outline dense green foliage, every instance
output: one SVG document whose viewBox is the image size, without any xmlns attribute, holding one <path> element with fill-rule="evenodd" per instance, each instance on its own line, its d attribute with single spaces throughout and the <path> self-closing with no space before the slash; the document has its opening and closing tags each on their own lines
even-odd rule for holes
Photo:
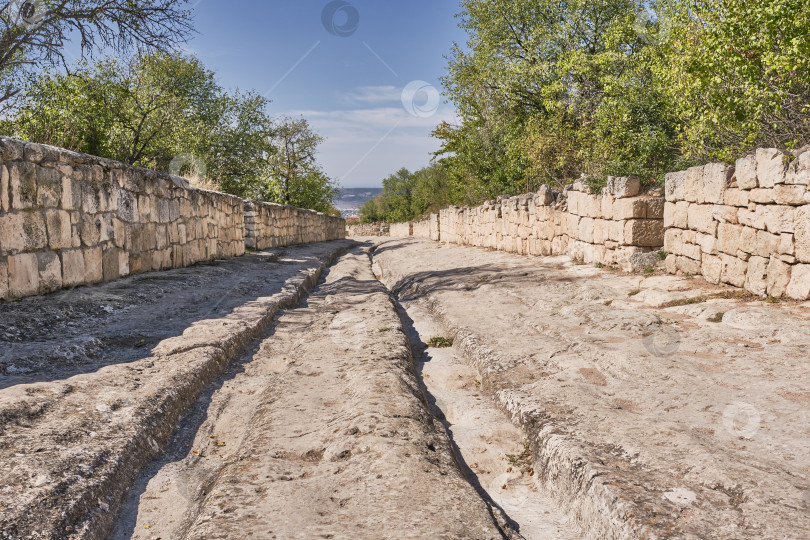
<svg viewBox="0 0 810 540">
<path fill-rule="evenodd" d="M 810 0 L 659 0 L 461 0 L 460 23 L 469 36 L 465 46 L 454 45 L 444 83 L 447 94 L 458 110 L 460 125 L 440 124 L 433 134 L 443 142 L 438 161 L 449 176 L 448 202 L 472 205 L 492 196 L 534 190 L 539 184 L 563 185 L 585 174 L 597 186 L 606 175 L 638 175 L 647 183 L 661 182 L 664 174 L 698 161 L 718 158 L 731 160 L 760 145 L 791 149 L 810 141 Z"/>
<path fill-rule="evenodd" d="M 719 158 L 729 160 L 760 145 L 791 149 L 810 143 L 810 0 L 670 0 L 667 7 L 675 23 L 673 34 L 665 49 L 666 63 L 659 72 L 667 87 L 681 123 L 685 153 L 702 159 Z"/>
<path fill-rule="evenodd" d="M 253 92 L 225 92 L 218 84 L 213 73 L 192 57 L 165 54 L 145 55 L 126 63 L 110 58 L 93 65 L 82 65 L 70 72 L 45 72 L 25 86 L 25 97 L 13 118 L 3 122 L 3 131 L 27 140 L 46 143 L 161 171 L 186 175 L 200 185 L 251 199 L 286 203 L 325 212 L 330 211 L 338 188 L 318 167 L 314 160 L 315 151 L 321 140 L 304 120 L 283 119 L 276 123 L 267 114 L 268 100 Z M 292 144 L 284 136 L 293 132 L 297 139 Z M 298 159 L 304 151 L 311 159 Z"/>
<path fill-rule="evenodd" d="M 365 223 L 371 223 L 379 221 L 398 222 L 408 221 L 419 218 L 430 212 L 435 212 L 450 203 L 450 184 L 449 177 L 443 169 L 435 164 L 412 173 L 406 169 L 401 169 L 394 174 L 383 180 L 383 193 L 363 204 L 359 210 L 361 221 Z"/>
</svg>

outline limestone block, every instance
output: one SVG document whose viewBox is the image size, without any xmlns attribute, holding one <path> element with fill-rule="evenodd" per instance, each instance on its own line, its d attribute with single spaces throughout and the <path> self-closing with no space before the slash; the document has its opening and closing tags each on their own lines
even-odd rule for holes
<svg viewBox="0 0 810 540">
<path fill-rule="evenodd" d="M 636 177 L 608 177 L 607 182 L 607 188 L 610 194 L 614 196 L 617 199 L 632 197 L 639 195 L 641 184 L 640 179 Z"/>
<path fill-rule="evenodd" d="M 20 298 L 26 296 L 37 294 L 39 287 L 39 266 L 36 254 L 32 253 L 23 253 L 8 257 L 9 293 L 9 298 Z"/>
<path fill-rule="evenodd" d="M 798 264 L 792 267 L 790 281 L 785 293 L 790 298 L 803 301 L 810 298 L 810 265 L 802 264 Z M 2 274 L 0 271 L 0 281 L 2 278 Z"/>
<path fill-rule="evenodd" d="M 751 256 L 748 262 L 748 268 L 746 277 L 746 281 L 744 285 L 745 289 L 757 295 L 764 296 L 767 292 L 767 280 L 769 259 L 757 256 Z"/>
<path fill-rule="evenodd" d="M 810 151 L 806 151 L 801 154 L 789 164 L 786 176 L 786 184 L 810 186 Z"/>
<path fill-rule="evenodd" d="M 627 245 L 643 247 L 661 247 L 664 243 L 664 230 L 663 221 L 659 220 L 630 220 L 626 222 L 624 229 L 624 244 Z"/>
<path fill-rule="evenodd" d="M 706 203 L 723 204 L 725 192 L 730 185 L 735 170 L 734 167 L 719 163 L 712 163 L 704 166 L 702 178 L 702 188 L 698 190 L 697 198 L 699 203 Z"/>
<path fill-rule="evenodd" d="M 636 198 L 631 199 L 616 199 L 613 205 L 613 220 L 642 219 L 646 218 L 647 205 L 645 199 Z"/>
<path fill-rule="evenodd" d="M 36 254 L 37 258 L 39 279 L 39 293 L 46 293 L 55 291 L 62 288 L 62 272 L 60 259 L 56 253 L 49 251 L 44 251 Z"/>
<path fill-rule="evenodd" d="M 796 206 L 805 204 L 804 198 L 807 191 L 807 187 L 803 185 L 797 185 L 777 184 L 773 190 L 773 197 L 776 204 L 783 205 L 796 205 Z"/>
<path fill-rule="evenodd" d="M 708 282 L 715 284 L 719 284 L 721 279 L 722 266 L 722 259 L 718 256 L 706 255 L 702 258 L 701 265 L 701 273 Z"/>
<path fill-rule="evenodd" d="M 721 205 L 714 205 L 712 209 L 712 214 L 714 219 L 719 222 L 723 223 L 738 224 L 738 208 L 733 206 Z"/>
<path fill-rule="evenodd" d="M 57 161 L 59 158 L 58 151 L 54 148 L 33 143 L 25 143 L 24 148 L 24 159 L 29 162 L 38 163 L 42 161 Z"/>
<path fill-rule="evenodd" d="M 37 166 L 37 205 L 46 208 L 55 208 L 59 206 L 62 198 L 62 176 L 58 170 L 53 168 L 46 168 Z"/>
<path fill-rule="evenodd" d="M 757 172 L 758 184 L 760 188 L 772 188 L 778 184 L 782 184 L 786 181 L 787 163 L 786 156 L 777 149 L 769 148 L 771 149 L 758 149 L 756 153 L 757 165 Z"/>
<path fill-rule="evenodd" d="M 13 162 L 7 164 L 9 172 L 9 180 L 11 191 L 11 207 L 14 209 L 22 209 L 33 208 L 36 204 L 37 200 L 36 189 L 37 191 L 36 165 L 29 162 Z"/>
<path fill-rule="evenodd" d="M 747 207 L 750 201 L 749 196 L 750 192 L 735 188 L 728 188 L 724 195 L 724 204 L 729 206 L 742 207 Z"/>
<path fill-rule="evenodd" d="M 757 241 L 754 253 L 759 256 L 768 258 L 772 255 L 778 253 L 781 237 L 765 231 L 757 231 Z"/>
<path fill-rule="evenodd" d="M 601 217 L 601 197 L 597 195 L 590 194 L 586 194 L 586 216 L 593 218 L 597 218 Z"/>
<path fill-rule="evenodd" d="M 741 250 L 738 250 L 737 254 L 736 252 L 736 257 L 741 260 L 748 262 L 752 254 L 750 254 Z"/>
<path fill-rule="evenodd" d="M 30 252 L 44 249 L 47 245 L 47 232 L 44 218 L 41 212 L 35 211 L 33 212 L 15 212 L 10 214 L 0 215 L 0 254 L 11 254 L 24 251 Z"/>
<path fill-rule="evenodd" d="M 45 216 L 47 231 L 49 242 L 49 247 L 54 250 L 66 249 L 73 246 L 71 218 L 69 212 L 62 210 L 58 210 L 50 209 L 45 212 Z"/>
<path fill-rule="evenodd" d="M 721 275 L 721 281 L 738 287 L 742 287 L 745 285 L 748 263 L 730 255 L 722 254 L 720 256 L 722 264 Z"/>
<path fill-rule="evenodd" d="M 719 240 L 713 236 L 699 233 L 696 239 L 702 253 L 705 254 L 717 254 L 718 249 L 717 245 Z"/>
<path fill-rule="evenodd" d="M 797 208 L 795 214 L 795 234 L 794 238 L 795 244 L 795 254 L 798 260 L 810 263 L 810 205 L 806 205 Z"/>
<path fill-rule="evenodd" d="M 0 258 L 0 300 L 9 298 L 8 283 L 8 262 L 4 259 Z"/>
<path fill-rule="evenodd" d="M 757 214 L 762 216 L 762 221 L 769 232 L 777 234 L 782 233 L 793 233 L 795 229 L 794 224 L 795 216 L 796 212 L 794 208 L 789 206 L 775 205 L 768 205 L 766 206 L 761 206 L 757 208 Z"/>
<path fill-rule="evenodd" d="M 684 200 L 693 203 L 697 202 L 703 187 L 703 175 L 704 167 L 692 167 L 688 169 L 687 168 L 684 186 Z"/>
<path fill-rule="evenodd" d="M 695 275 L 700 275 L 701 271 L 701 263 L 698 261 L 688 258 L 689 257 L 678 256 L 676 263 L 677 271 L 684 274 Z"/>
<path fill-rule="evenodd" d="M 713 205 L 708 205 L 690 204 L 688 210 L 688 227 L 690 229 L 713 235 L 716 235 L 717 223 L 713 217 Z"/>
<path fill-rule="evenodd" d="M 552 189 L 546 185 L 540 186 L 540 188 L 535 199 L 535 205 L 546 206 L 551 205 L 554 201 L 554 193 Z"/>
<path fill-rule="evenodd" d="M 613 206 L 614 208 L 615 199 L 610 193 L 604 193 L 601 198 L 601 208 L 600 212 L 602 218 L 609 220 L 614 219 L 614 213 Z"/>
<path fill-rule="evenodd" d="M 592 235 L 594 245 L 595 244 L 603 245 L 607 240 L 608 227 L 608 223 L 604 220 L 600 219 L 593 219 L 593 231 Z"/>
<path fill-rule="evenodd" d="M 736 255 L 736 254 L 740 247 L 740 238 L 743 227 L 739 225 L 735 225 L 726 223 L 720 223 L 718 227 L 717 236 L 717 249 L 722 252 L 731 255 Z"/>
<path fill-rule="evenodd" d="M 655 197 L 657 198 L 650 198 L 646 200 L 647 209 L 646 210 L 646 219 L 663 219 L 664 215 L 664 209 L 665 199 Z"/>
<path fill-rule="evenodd" d="M 680 171 L 666 174 L 665 179 L 665 193 L 666 201 L 673 202 L 683 201 L 685 193 L 686 171 Z"/>
<path fill-rule="evenodd" d="M 736 161 L 735 170 L 735 177 L 739 188 L 743 190 L 750 190 L 758 187 L 757 174 L 757 158 L 755 154 L 751 154 Z"/>
<path fill-rule="evenodd" d="M 748 192 L 749 199 L 749 203 L 767 204 L 773 204 L 775 201 L 774 194 L 774 190 L 771 188 L 762 189 L 764 188 L 757 188 L 759 189 L 754 189 Z"/>
<path fill-rule="evenodd" d="M 678 269 L 677 266 L 677 262 L 678 256 L 673 254 L 668 254 L 667 259 L 666 257 L 665 263 L 666 271 L 670 274 L 676 274 Z"/>
<path fill-rule="evenodd" d="M 758 230 L 751 227 L 743 226 L 740 233 L 739 249 L 748 253 L 753 253 L 757 252 L 757 236 Z"/>
<path fill-rule="evenodd" d="M 780 236 L 780 240 L 778 250 L 779 254 L 795 255 L 795 250 L 794 235 L 789 233 L 782 233 Z"/>
<path fill-rule="evenodd" d="M 96 283 L 103 280 L 103 262 L 102 247 L 96 247 L 83 250 L 85 277 L 85 283 Z"/>
<path fill-rule="evenodd" d="M 775 256 L 771 256 L 767 271 L 767 293 L 772 297 L 780 298 L 784 296 L 791 279 L 791 265 L 784 262 Z"/>
</svg>

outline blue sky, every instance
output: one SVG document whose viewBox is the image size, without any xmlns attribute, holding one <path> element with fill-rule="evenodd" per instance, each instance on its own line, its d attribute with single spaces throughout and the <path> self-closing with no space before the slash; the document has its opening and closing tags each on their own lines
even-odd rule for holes
<svg viewBox="0 0 810 540">
<path fill-rule="evenodd" d="M 439 147 L 429 133 L 441 120 L 455 120 L 453 105 L 446 103 L 439 80 L 446 70 L 446 58 L 454 41 L 465 42 L 465 36 L 454 15 L 460 10 L 456 0 L 414 0 L 407 2 L 388 0 L 297 0 L 277 1 L 237 0 L 226 3 L 219 0 L 201 0 L 194 8 L 194 22 L 198 33 L 186 47 L 217 73 L 220 84 L 227 88 L 255 89 L 272 100 L 270 111 L 273 116 L 304 116 L 326 140 L 318 156 L 327 173 L 346 187 L 378 187 L 382 179 L 404 166 L 413 170 L 428 164 L 431 152 Z"/>
</svg>

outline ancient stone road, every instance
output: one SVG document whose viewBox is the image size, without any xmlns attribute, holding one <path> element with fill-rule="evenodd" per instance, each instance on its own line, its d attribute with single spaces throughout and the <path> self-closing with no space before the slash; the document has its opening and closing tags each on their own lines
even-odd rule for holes
<svg viewBox="0 0 810 540">
<path fill-rule="evenodd" d="M 455 346 L 479 371 L 484 388 L 530 437 L 546 489 L 592 537 L 810 538 L 810 432 L 807 428 L 810 417 L 810 335 L 806 332 L 810 310 L 808 303 L 768 303 L 754 297 L 710 299 L 739 293 L 701 281 L 664 275 L 628 275 L 576 264 L 565 258 L 533 258 L 414 239 L 383 239 L 374 256 L 376 271 L 403 302 L 419 302 L 457 338 Z"/>
<path fill-rule="evenodd" d="M 628 275 L 572 264 L 567 258 L 532 258 L 416 240 L 382 239 L 359 246 L 349 241 L 288 248 L 0 305 L 0 538 L 421 538 L 805 538 L 810 536 L 810 457 L 806 454 L 810 372 L 806 360 L 810 339 L 804 331 L 810 307 L 796 303 L 770 304 L 711 286 L 702 281 L 655 275 Z M 424 349 L 430 337 L 456 338 L 452 349 Z"/>
</svg>

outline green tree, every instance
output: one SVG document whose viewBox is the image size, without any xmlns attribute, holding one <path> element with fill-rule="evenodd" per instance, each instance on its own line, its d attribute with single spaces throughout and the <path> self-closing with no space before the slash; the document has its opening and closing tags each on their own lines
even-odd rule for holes
<svg viewBox="0 0 810 540">
<path fill-rule="evenodd" d="M 370 223 L 378 221 L 397 222 L 404 222 L 421 218 L 431 212 L 435 212 L 444 207 L 451 202 L 450 196 L 452 187 L 450 176 L 436 163 L 412 173 L 404 168 L 400 170 L 383 180 L 383 190 L 381 194 L 363 204 L 359 210 L 359 215 L 363 223 Z"/>
<path fill-rule="evenodd" d="M 317 149 L 324 139 L 312 130 L 307 120 L 303 119 L 282 118 L 276 126 L 270 143 L 274 149 L 268 158 L 270 176 L 266 185 L 266 199 L 329 213 L 333 209 L 333 203 L 339 192 L 339 188 L 335 182 L 326 176 L 317 163 Z"/>
<path fill-rule="evenodd" d="M 83 54 L 100 50 L 156 52 L 173 50 L 191 34 L 190 11 L 186 8 L 187 0 L 0 0 L 0 107 L 20 93 L 20 73 L 42 67 L 59 65 L 66 68 L 64 45 L 73 38 L 77 39 Z"/>
<path fill-rule="evenodd" d="M 657 86 L 653 68 L 659 61 L 658 42 L 638 29 L 639 14 L 649 2 L 627 0 L 462 0 L 461 25 L 468 33 L 467 47 L 454 45 L 444 83 L 450 99 L 455 103 L 462 121 L 460 126 L 441 125 L 434 134 L 443 141 L 440 161 L 455 181 L 457 196 L 465 189 L 468 202 L 476 202 L 493 195 L 534 189 L 542 183 L 562 185 L 581 175 L 639 174 L 650 180 L 666 171 L 677 155 L 675 128 L 665 97 Z"/>
<path fill-rule="evenodd" d="M 673 36 L 665 50 L 666 60 L 659 72 L 680 119 L 685 148 L 690 156 L 700 159 L 720 158 L 730 160 L 758 146 L 772 146 L 791 149 L 810 143 L 810 7 L 807 0 L 667 0 L 668 15 L 676 21 Z"/>
</svg>

